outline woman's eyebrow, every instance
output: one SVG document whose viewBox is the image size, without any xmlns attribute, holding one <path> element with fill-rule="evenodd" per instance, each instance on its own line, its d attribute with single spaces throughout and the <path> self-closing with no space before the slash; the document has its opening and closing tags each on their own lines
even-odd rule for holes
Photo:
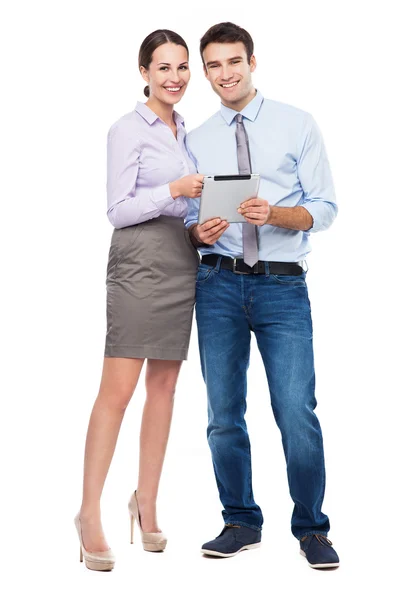
<svg viewBox="0 0 412 600">
<path fill-rule="evenodd" d="M 160 62 L 159 64 L 158 62 L 158 65 L 162 65 L 171 66 L 171 64 L 169 63 L 164 62 Z M 179 66 L 181 66 L 185 64 L 188 64 L 188 61 L 184 61 L 182 64 L 181 62 Z"/>
</svg>

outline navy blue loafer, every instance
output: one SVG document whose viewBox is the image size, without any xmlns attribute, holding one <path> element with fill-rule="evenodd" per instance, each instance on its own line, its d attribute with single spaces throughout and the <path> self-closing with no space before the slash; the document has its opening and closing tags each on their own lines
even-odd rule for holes
<svg viewBox="0 0 412 600">
<path fill-rule="evenodd" d="M 307 560 L 310 567 L 317 569 L 339 567 L 339 558 L 336 552 L 332 547 L 332 543 L 325 535 L 317 534 L 311 534 L 313 535 L 304 536 L 300 541 L 300 552 Z"/>
<path fill-rule="evenodd" d="M 259 548 L 261 540 L 261 532 L 245 526 L 227 524 L 219 535 L 215 539 L 204 544 L 201 549 L 204 554 L 223 557 L 230 557 L 234 556 L 243 550 Z"/>
</svg>

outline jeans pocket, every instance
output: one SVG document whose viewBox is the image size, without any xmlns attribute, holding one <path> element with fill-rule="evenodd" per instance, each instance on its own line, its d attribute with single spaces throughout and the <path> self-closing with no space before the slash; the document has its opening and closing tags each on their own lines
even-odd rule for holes
<svg viewBox="0 0 412 600">
<path fill-rule="evenodd" d="M 206 282 L 214 271 L 213 267 L 212 267 L 205 265 L 200 264 L 198 268 L 196 282 L 200 284 Z"/>
<path fill-rule="evenodd" d="M 299 275 L 279 275 L 271 274 L 270 276 L 273 281 L 282 285 L 292 286 L 297 287 L 302 286 L 306 286 L 306 275 L 307 274 L 303 273 Z"/>
</svg>

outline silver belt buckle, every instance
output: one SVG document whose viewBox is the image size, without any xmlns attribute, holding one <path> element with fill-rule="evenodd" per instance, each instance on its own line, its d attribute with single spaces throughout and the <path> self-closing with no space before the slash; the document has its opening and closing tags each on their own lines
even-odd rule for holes
<svg viewBox="0 0 412 600">
<path fill-rule="evenodd" d="M 241 272 L 236 270 L 237 260 L 237 258 L 234 258 L 233 267 L 232 269 L 233 273 L 238 274 L 249 274 L 247 273 Z"/>
<path fill-rule="evenodd" d="M 234 258 L 233 261 L 233 267 L 232 271 L 236 274 L 249 275 L 253 274 L 258 273 L 257 268 L 258 270 L 258 263 L 256 263 L 254 267 L 252 272 L 245 272 L 236 270 L 237 260 L 237 258 Z"/>
</svg>

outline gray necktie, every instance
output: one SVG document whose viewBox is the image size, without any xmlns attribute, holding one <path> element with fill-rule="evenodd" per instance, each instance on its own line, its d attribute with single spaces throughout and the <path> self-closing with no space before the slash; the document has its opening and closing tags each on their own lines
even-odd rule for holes
<svg viewBox="0 0 412 600">
<path fill-rule="evenodd" d="M 236 139 L 238 166 L 239 174 L 251 174 L 251 167 L 250 152 L 248 138 L 243 121 L 243 117 L 241 114 L 237 114 L 235 118 L 236 122 Z M 252 267 L 258 260 L 257 226 L 250 223 L 243 223 L 242 238 L 243 236 L 243 259 L 245 263 Z"/>
</svg>

